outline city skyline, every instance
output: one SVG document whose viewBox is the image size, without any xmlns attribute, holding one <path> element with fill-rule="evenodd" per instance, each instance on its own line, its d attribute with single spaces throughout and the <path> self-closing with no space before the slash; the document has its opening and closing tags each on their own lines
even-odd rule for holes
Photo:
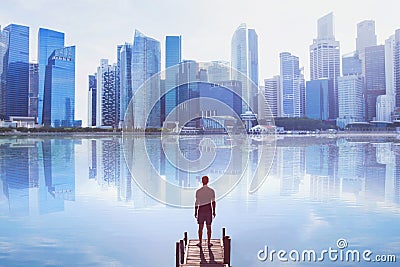
<svg viewBox="0 0 400 267">
<path fill-rule="evenodd" d="M 66 15 L 73 11 L 76 15 L 73 21 L 67 16 L 61 16 L 56 12 L 50 15 L 43 16 L 43 10 L 49 11 L 46 5 L 47 1 L 36 1 L 28 3 L 19 2 L 7 5 L 0 11 L 2 28 L 12 23 L 30 26 L 30 61 L 37 60 L 37 40 L 36 33 L 39 27 L 57 30 L 69 35 L 66 46 L 74 44 L 77 48 L 76 87 L 76 118 L 87 123 L 87 92 L 88 74 L 92 73 L 101 58 L 107 58 L 113 63 L 117 61 L 115 55 L 116 46 L 132 40 L 135 28 L 141 30 L 161 43 L 161 66 L 165 65 L 164 60 L 165 35 L 182 35 L 182 59 L 195 59 L 197 62 L 216 60 L 230 60 L 230 43 L 234 30 L 243 22 L 256 30 L 259 40 L 259 80 L 261 86 L 263 80 L 279 74 L 279 53 L 285 51 L 299 56 L 300 66 L 304 67 L 305 78 L 309 81 L 309 71 L 308 48 L 317 34 L 316 21 L 321 17 L 331 12 L 335 14 L 335 36 L 341 45 L 341 55 L 354 51 L 356 46 L 357 24 L 365 20 L 374 20 L 376 24 L 377 44 L 381 44 L 400 27 L 395 15 L 395 8 L 370 9 L 365 7 L 360 11 L 351 13 L 347 10 L 357 10 L 356 6 L 374 6 L 367 4 L 373 1 L 354 1 L 349 3 L 342 1 L 321 4 L 317 2 L 306 6 L 313 8 L 305 9 L 303 4 L 293 1 L 290 9 L 286 9 L 286 5 L 278 2 L 268 5 L 260 1 L 246 2 L 247 8 L 239 1 L 228 5 L 223 1 L 205 1 L 199 4 L 187 3 L 177 1 L 142 3 L 119 2 L 115 5 L 110 3 L 99 3 L 95 6 L 89 1 L 75 2 L 61 7 Z M 210 20 L 204 20 L 205 12 L 211 8 L 230 14 L 234 13 L 238 16 L 220 16 Z M 113 8 L 116 14 L 109 17 L 105 26 L 100 28 L 96 22 L 106 10 Z M 383 6 L 394 7 L 398 3 L 394 1 L 384 1 Z M 193 14 L 186 14 L 181 10 L 194 10 Z M 164 23 L 154 24 L 154 17 Z M 173 20 L 162 20 L 168 17 L 175 17 Z M 292 26 L 301 25 L 301 30 Z M 170 11 L 164 14 L 164 8 Z M 209 43 L 205 40 L 216 40 Z"/>
</svg>

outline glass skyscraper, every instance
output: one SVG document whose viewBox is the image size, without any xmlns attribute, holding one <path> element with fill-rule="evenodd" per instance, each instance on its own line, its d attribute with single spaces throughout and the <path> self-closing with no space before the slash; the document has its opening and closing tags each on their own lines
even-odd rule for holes
<svg viewBox="0 0 400 267">
<path fill-rule="evenodd" d="M 8 31 L 0 29 L 0 120 L 5 119 L 6 117 L 6 99 L 7 93 L 6 95 L 7 85 L 7 53 L 9 41 L 9 36 Z"/>
<path fill-rule="evenodd" d="M 176 90 L 170 90 L 178 85 L 178 65 L 182 60 L 182 40 L 181 36 L 166 36 L 166 42 L 165 67 L 166 70 L 165 85 L 166 94 L 165 99 L 165 107 L 165 114 L 169 114 L 177 105 L 177 99 Z M 173 120 L 176 120 L 176 118 L 169 118 Z M 165 94 L 162 91 L 161 94 Z"/>
<path fill-rule="evenodd" d="M 156 128 L 160 127 L 160 112 L 161 106 L 159 101 L 160 99 L 160 81 L 158 76 L 148 84 L 146 90 L 142 90 L 139 95 L 134 93 L 151 77 L 159 72 L 161 68 L 161 58 L 160 45 L 159 41 L 144 35 L 140 31 L 136 30 L 135 32 L 132 53 L 132 85 L 133 95 L 135 95 L 133 108 L 134 108 L 134 127 L 144 129 L 148 127 L 152 128 Z M 150 113 L 153 114 L 150 118 L 145 117 Z M 155 106 L 150 105 L 156 102 Z M 151 111 L 155 108 L 155 112 Z"/>
<path fill-rule="evenodd" d="M 46 68 L 50 55 L 55 51 L 53 50 L 64 48 L 64 33 L 48 29 L 40 28 L 38 34 L 38 53 L 39 75 L 39 79 L 38 102 L 38 124 L 43 124 L 43 107 L 45 79 Z"/>
<path fill-rule="evenodd" d="M 304 99 L 305 101 L 304 93 L 305 95 L 304 86 L 304 77 L 299 66 L 299 58 L 293 55 L 288 52 L 281 52 L 280 55 L 280 86 L 281 94 L 282 112 L 282 116 L 287 117 L 302 117 L 304 114 Z"/>
<path fill-rule="evenodd" d="M 307 119 L 308 118 L 320 120 L 328 120 L 328 91 L 332 90 L 333 84 L 332 80 L 324 78 L 316 80 L 307 81 L 306 90 L 306 106 L 305 111 Z"/>
<path fill-rule="evenodd" d="M 278 75 L 271 78 L 267 79 L 264 80 L 265 86 L 265 99 L 267 103 L 265 113 L 268 114 L 271 112 L 274 117 L 281 117 L 281 108 L 282 110 L 281 104 L 279 100 L 281 99 L 280 93 L 280 76 Z M 270 110 L 267 110 L 268 106 Z"/>
<path fill-rule="evenodd" d="M 29 105 L 28 115 L 29 117 L 33 117 L 35 118 L 37 123 L 38 111 L 38 64 L 36 63 L 30 63 L 29 66 L 30 66 L 29 71 L 29 102 L 28 107 Z"/>
<path fill-rule="evenodd" d="M 258 37 L 254 29 L 247 29 L 245 22 L 237 28 L 232 37 L 231 42 L 231 66 L 235 71 L 232 72 L 231 80 L 237 80 L 242 82 L 242 98 L 251 106 L 256 113 L 257 111 L 257 104 L 255 100 L 258 92 Z M 249 106 L 243 103 L 243 111 L 244 113 Z"/>
<path fill-rule="evenodd" d="M 92 75 L 88 75 L 88 84 L 89 88 L 88 95 L 88 126 L 90 127 L 92 126 L 96 126 L 96 117 L 97 97 L 97 79 L 96 74 Z"/>
<path fill-rule="evenodd" d="M 8 32 L 9 38 L 9 44 L 6 59 L 5 61 L 7 69 L 5 97 L 5 116 L 7 120 L 12 116 L 28 116 L 28 102 L 29 80 L 29 27 L 15 24 L 12 24 L 3 29 Z"/>
<path fill-rule="evenodd" d="M 362 74 L 362 62 L 357 52 L 353 52 L 342 56 L 342 72 L 343 76 L 350 75 L 355 75 Z"/>
<path fill-rule="evenodd" d="M 49 56 L 48 63 L 46 67 L 44 95 L 43 122 L 45 126 L 58 127 L 73 127 L 75 120 L 75 46 L 72 46 L 54 50 L 52 54 Z"/>
<path fill-rule="evenodd" d="M 313 44 L 310 45 L 310 80 L 314 80 L 324 78 L 332 79 L 334 84 L 333 90 L 329 92 L 329 119 L 336 119 L 338 116 L 338 94 L 337 79 L 340 75 L 340 43 L 335 40 L 334 32 L 333 13 L 330 13 L 319 19 L 317 24 L 318 32 L 317 38 L 313 40 Z"/>
<path fill-rule="evenodd" d="M 120 121 L 124 121 L 124 116 L 130 101 L 132 97 L 132 67 L 131 69 L 132 63 L 132 45 L 127 43 L 121 47 L 119 54 L 120 61 L 119 68 L 119 80 L 120 92 L 119 96 L 120 100 Z"/>
</svg>

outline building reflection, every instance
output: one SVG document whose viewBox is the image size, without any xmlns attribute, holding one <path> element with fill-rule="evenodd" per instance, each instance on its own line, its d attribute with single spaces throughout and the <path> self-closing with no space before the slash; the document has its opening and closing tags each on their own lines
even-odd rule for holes
<svg viewBox="0 0 400 267">
<path fill-rule="evenodd" d="M 2 203 L 6 203 L 9 208 L 2 208 L 1 212 L 7 213 L 14 216 L 25 216 L 29 215 L 50 213 L 64 210 L 64 201 L 75 201 L 75 160 L 74 149 L 75 141 L 64 139 L 52 140 L 54 139 L 14 139 L 7 140 L 0 144 L 0 160 L 2 196 Z"/>
</svg>

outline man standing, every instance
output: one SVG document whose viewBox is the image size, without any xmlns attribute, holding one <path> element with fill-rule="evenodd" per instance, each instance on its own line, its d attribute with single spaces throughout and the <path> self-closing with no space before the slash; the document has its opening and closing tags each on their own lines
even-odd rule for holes
<svg viewBox="0 0 400 267">
<path fill-rule="evenodd" d="M 202 179 L 203 186 L 196 191 L 195 212 L 195 216 L 197 219 L 199 227 L 198 231 L 199 241 L 198 247 L 202 245 L 202 237 L 204 222 L 206 223 L 207 231 L 208 242 L 208 246 L 211 246 L 211 226 L 212 220 L 216 215 L 215 209 L 216 211 L 215 193 L 213 189 L 207 186 L 209 180 L 208 176 L 203 176 Z"/>
</svg>

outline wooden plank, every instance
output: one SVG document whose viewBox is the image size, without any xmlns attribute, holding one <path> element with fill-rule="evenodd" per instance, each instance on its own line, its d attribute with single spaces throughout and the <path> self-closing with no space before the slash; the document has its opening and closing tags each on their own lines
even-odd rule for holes
<svg viewBox="0 0 400 267">
<path fill-rule="evenodd" d="M 226 266 L 223 264 L 224 260 L 224 252 L 222 244 L 221 239 L 212 239 L 211 242 L 212 246 L 210 247 L 207 246 L 207 240 L 203 240 L 203 247 L 197 247 L 198 240 L 194 239 L 188 241 L 187 250 L 185 254 L 185 264 L 181 265 L 183 267 L 196 267 L 200 266 L 209 267 L 221 267 Z"/>
</svg>

